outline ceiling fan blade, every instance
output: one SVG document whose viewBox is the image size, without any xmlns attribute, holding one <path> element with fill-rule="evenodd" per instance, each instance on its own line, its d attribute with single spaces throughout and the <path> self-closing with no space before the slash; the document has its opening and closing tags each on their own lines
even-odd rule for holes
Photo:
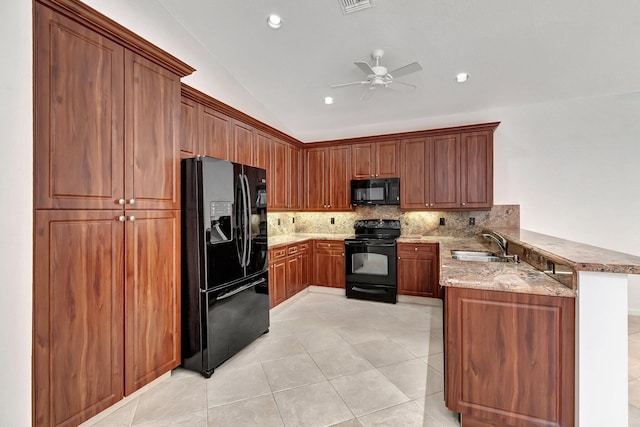
<svg viewBox="0 0 640 427">
<path fill-rule="evenodd" d="M 361 101 L 366 101 L 372 98 L 372 95 L 373 97 L 375 91 L 376 91 L 374 87 L 370 87 L 365 90 L 360 98 Z"/>
<path fill-rule="evenodd" d="M 393 84 L 399 84 L 407 86 L 414 88 L 416 88 L 416 86 L 412 84 L 407 83 L 395 80 L 394 80 Z"/>
<path fill-rule="evenodd" d="M 330 88 L 336 88 L 349 86 L 356 85 L 363 85 L 369 82 L 367 81 L 357 81 L 359 82 L 354 82 L 339 84 L 330 86 Z"/>
<path fill-rule="evenodd" d="M 369 75 L 375 75 L 375 73 L 374 71 L 368 63 L 364 62 L 354 62 L 354 64 L 366 74 Z"/>
<path fill-rule="evenodd" d="M 404 66 L 389 72 L 388 74 L 389 74 L 395 78 L 419 71 L 423 69 L 421 65 L 417 62 L 412 63 Z"/>
</svg>

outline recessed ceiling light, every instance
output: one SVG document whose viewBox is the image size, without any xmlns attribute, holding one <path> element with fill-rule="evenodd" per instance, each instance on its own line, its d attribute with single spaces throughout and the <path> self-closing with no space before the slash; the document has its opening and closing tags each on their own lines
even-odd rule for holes
<svg viewBox="0 0 640 427">
<path fill-rule="evenodd" d="M 282 20 L 280 16 L 276 14 L 272 14 L 268 16 L 267 22 L 270 28 L 275 29 L 276 29 L 280 28 L 282 24 Z"/>
<path fill-rule="evenodd" d="M 324 103 L 328 105 L 333 104 L 334 101 L 332 97 L 327 96 L 327 97 L 324 98 Z"/>
<path fill-rule="evenodd" d="M 458 73 L 456 76 L 456 80 L 458 83 L 462 83 L 467 81 L 469 79 L 470 75 L 467 73 Z"/>
</svg>

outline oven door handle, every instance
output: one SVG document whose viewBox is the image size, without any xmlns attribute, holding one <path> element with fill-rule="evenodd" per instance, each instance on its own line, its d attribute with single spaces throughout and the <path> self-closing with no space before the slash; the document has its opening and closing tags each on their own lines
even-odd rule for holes
<svg viewBox="0 0 640 427">
<path fill-rule="evenodd" d="M 369 247 L 373 246 L 374 247 L 395 247 L 397 243 L 388 243 L 366 242 L 345 242 L 346 247 L 347 246 L 353 247 L 364 246 Z"/>
<path fill-rule="evenodd" d="M 356 286 L 353 286 L 351 290 L 363 293 L 378 295 L 387 293 L 382 289 L 376 289 L 364 288 Z"/>
</svg>

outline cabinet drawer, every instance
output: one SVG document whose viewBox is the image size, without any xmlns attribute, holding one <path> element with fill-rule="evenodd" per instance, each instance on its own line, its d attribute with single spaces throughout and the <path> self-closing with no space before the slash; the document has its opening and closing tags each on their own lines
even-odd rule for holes
<svg viewBox="0 0 640 427">
<path fill-rule="evenodd" d="M 287 246 L 287 255 L 293 255 L 298 253 L 299 251 L 299 249 L 298 244 L 294 244 Z"/>
<path fill-rule="evenodd" d="M 310 243 L 308 242 L 298 243 L 298 251 L 301 252 L 307 252 L 310 248 Z"/>
<path fill-rule="evenodd" d="M 326 241 L 316 241 L 315 244 L 315 249 L 326 250 L 342 250 L 344 245 L 343 242 L 339 241 L 328 241 L 324 240 Z"/>
<path fill-rule="evenodd" d="M 287 254 L 287 248 L 286 246 L 283 246 L 279 247 L 273 248 L 269 250 L 269 260 L 272 261 L 285 257 Z"/>
<path fill-rule="evenodd" d="M 403 243 L 399 243 L 397 246 L 398 255 L 412 253 L 436 254 L 437 252 L 438 245 L 433 243 L 423 244 Z"/>
</svg>

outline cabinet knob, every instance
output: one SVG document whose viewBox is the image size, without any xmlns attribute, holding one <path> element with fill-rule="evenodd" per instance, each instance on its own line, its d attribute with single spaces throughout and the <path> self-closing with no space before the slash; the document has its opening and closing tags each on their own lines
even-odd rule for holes
<svg viewBox="0 0 640 427">
<path fill-rule="evenodd" d="M 331 247 L 331 244 L 328 244 L 328 247 Z"/>
<path fill-rule="evenodd" d="M 374 177 L 374 174 L 369 175 L 372 177 Z"/>
<path fill-rule="evenodd" d="M 344 253 L 340 254 L 344 257 Z"/>
<path fill-rule="evenodd" d="M 122 222 L 126 221 L 126 217 L 123 215 L 122 215 L 118 217 L 118 219 L 121 223 Z"/>
<path fill-rule="evenodd" d="M 465 204 L 463 201 L 462 206 L 466 206 L 466 202 Z"/>
<path fill-rule="evenodd" d="M 126 202 L 125 199 L 119 199 L 118 202 L 118 204 L 123 205 L 125 205 Z"/>
<path fill-rule="evenodd" d="M 131 221 L 135 221 L 136 220 L 135 216 L 130 216 L 129 219 Z"/>
<path fill-rule="evenodd" d="M 415 246 L 414 251 L 418 251 L 418 248 L 416 247 Z"/>
<path fill-rule="evenodd" d="M 129 200 L 129 204 L 132 205 L 134 205 L 136 202 L 134 198 L 133 198 Z"/>
</svg>

